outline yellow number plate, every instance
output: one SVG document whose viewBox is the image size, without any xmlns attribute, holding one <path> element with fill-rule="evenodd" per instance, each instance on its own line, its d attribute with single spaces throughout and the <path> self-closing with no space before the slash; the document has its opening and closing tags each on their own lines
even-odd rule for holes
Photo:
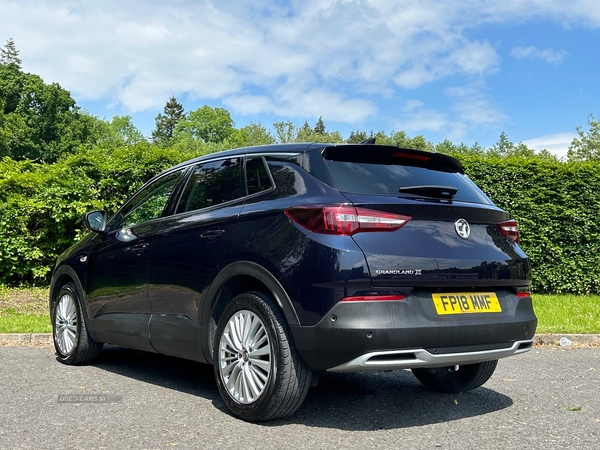
<svg viewBox="0 0 600 450">
<path fill-rule="evenodd" d="M 439 315 L 474 313 L 489 313 L 502 312 L 501 306 L 495 293 L 475 292 L 477 293 L 448 293 L 432 294 L 433 301 L 436 311 Z"/>
</svg>

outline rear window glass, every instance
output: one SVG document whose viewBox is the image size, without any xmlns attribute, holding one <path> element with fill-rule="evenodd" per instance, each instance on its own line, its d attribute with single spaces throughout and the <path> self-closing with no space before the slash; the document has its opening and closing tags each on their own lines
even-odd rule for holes
<svg viewBox="0 0 600 450">
<path fill-rule="evenodd" d="M 402 188 L 421 186 L 438 186 L 453 187 L 458 190 L 452 200 L 475 203 L 488 204 L 492 203 L 488 197 L 465 175 L 457 172 L 449 172 L 429 169 L 409 165 L 393 164 L 384 164 L 360 162 L 335 161 L 324 159 L 338 188 L 343 192 L 372 195 L 399 196 L 410 198 L 423 197 L 415 194 L 398 192 Z"/>
<path fill-rule="evenodd" d="M 267 171 L 263 157 L 252 157 L 247 159 L 246 166 L 247 182 L 248 194 L 251 195 L 271 188 L 272 184 Z"/>
<path fill-rule="evenodd" d="M 214 206 L 223 203 L 240 198 L 245 196 L 242 181 L 242 167 L 240 158 L 232 158 L 218 161 L 209 162 L 196 166 L 192 175 L 185 188 L 177 209 L 177 213 L 201 209 Z"/>
</svg>

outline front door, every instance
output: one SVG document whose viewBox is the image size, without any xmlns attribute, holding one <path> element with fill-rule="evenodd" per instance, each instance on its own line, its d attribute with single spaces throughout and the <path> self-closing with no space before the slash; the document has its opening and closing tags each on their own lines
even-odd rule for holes
<svg viewBox="0 0 600 450">
<path fill-rule="evenodd" d="M 102 341 L 152 351 L 150 342 L 148 325 L 151 311 L 147 290 L 148 251 L 152 244 L 154 231 L 161 220 L 166 205 L 181 175 L 181 170 L 162 177 L 143 189 L 112 218 L 108 225 L 108 232 L 98 236 L 88 256 L 86 279 L 85 283 L 89 310 L 95 332 Z"/>
</svg>

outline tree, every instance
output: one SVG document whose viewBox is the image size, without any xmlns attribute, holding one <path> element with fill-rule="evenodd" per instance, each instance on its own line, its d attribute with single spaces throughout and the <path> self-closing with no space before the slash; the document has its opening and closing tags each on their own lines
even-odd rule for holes
<svg viewBox="0 0 600 450">
<path fill-rule="evenodd" d="M 600 161 L 600 120 L 597 119 L 591 114 L 588 119 L 589 130 L 587 133 L 580 127 L 576 128 L 579 137 L 573 139 L 569 147 L 567 155 L 569 161 Z"/>
<path fill-rule="evenodd" d="M 21 61 L 19 57 L 19 53 L 17 49 L 13 39 L 9 38 L 6 43 L 4 47 L 0 51 L 0 65 L 8 66 L 9 65 L 15 65 L 20 71 L 21 67 Z"/>
<path fill-rule="evenodd" d="M 307 121 L 305 121 L 302 127 L 298 130 L 297 135 L 295 140 L 298 142 L 308 142 L 310 141 L 310 137 L 313 133 L 313 129 L 310 126 Z"/>
<path fill-rule="evenodd" d="M 416 136 L 413 138 L 409 137 L 404 131 L 392 132 L 388 137 L 384 131 L 379 131 L 374 134 L 372 132 L 370 137 L 375 137 L 377 144 L 390 145 L 402 148 L 415 149 L 419 150 L 434 151 L 435 149 L 432 143 L 428 141 L 421 135 Z"/>
<path fill-rule="evenodd" d="M 297 135 L 297 129 L 291 121 L 283 122 L 284 121 L 279 122 L 275 121 L 273 125 L 276 135 L 276 139 L 278 143 L 284 143 L 295 142 Z"/>
<path fill-rule="evenodd" d="M 144 136 L 133 123 L 131 116 L 119 116 L 117 115 L 109 122 L 103 134 L 99 139 L 101 144 L 105 147 L 113 149 L 117 147 L 130 147 L 147 141 Z"/>
<path fill-rule="evenodd" d="M 509 140 L 505 132 L 502 131 L 497 142 L 489 149 L 489 153 L 494 156 L 507 156 L 514 148 L 514 143 Z"/>
<path fill-rule="evenodd" d="M 537 156 L 535 152 L 536 151 L 531 148 L 527 147 L 523 142 L 520 142 L 513 146 L 513 149 L 505 156 L 518 157 L 532 157 Z"/>
<path fill-rule="evenodd" d="M 18 52 L 12 39 L 9 39 L 4 47 L 0 51 L 0 101 L 2 101 L 2 107 L 0 111 L 7 114 L 14 112 L 17 108 L 23 87 L 23 75 L 21 71 L 21 61 L 18 56 Z"/>
<path fill-rule="evenodd" d="M 325 125 L 320 117 L 314 129 L 312 129 L 306 120 L 301 128 L 297 128 L 290 122 L 277 122 L 273 124 L 280 139 L 286 139 L 279 142 L 307 142 L 330 143 L 342 143 L 344 140 L 338 131 L 328 132 L 325 131 Z"/>
<path fill-rule="evenodd" d="M 46 162 L 54 162 L 62 153 L 75 151 L 81 144 L 93 142 L 93 119 L 79 110 L 69 92 L 56 83 L 47 84 L 37 75 L 22 72 L 20 60 L 13 40 L 10 39 L 0 53 L 0 155 L 18 159 L 36 159 Z"/>
<path fill-rule="evenodd" d="M 314 128 L 314 133 L 324 135 L 326 131 L 324 123 L 321 116 L 320 116 Z"/>
<path fill-rule="evenodd" d="M 221 143 L 228 139 L 235 130 L 233 121 L 228 111 L 222 108 L 217 107 L 213 108 L 207 105 L 205 105 L 200 108 L 191 112 L 177 123 L 174 129 L 173 138 L 177 140 L 182 139 L 188 139 L 199 140 L 205 143 Z"/>
<path fill-rule="evenodd" d="M 363 131 L 351 131 L 349 137 L 347 141 L 349 143 L 358 143 L 367 139 L 368 137 L 367 133 Z"/>
<path fill-rule="evenodd" d="M 228 138 L 225 142 L 229 148 L 235 148 L 260 145 L 266 145 L 275 143 L 275 139 L 269 131 L 261 124 L 256 124 L 252 123 L 239 129 L 236 129 Z"/>
<path fill-rule="evenodd" d="M 266 145 L 275 143 L 275 139 L 269 131 L 261 124 L 256 124 L 252 123 L 245 126 L 238 131 L 244 136 L 245 140 L 243 145 L 248 146 L 262 145 Z"/>
<path fill-rule="evenodd" d="M 171 96 L 164 106 L 164 114 L 158 114 L 155 119 L 156 127 L 152 132 L 152 141 L 156 144 L 163 147 L 168 145 L 173 137 L 173 133 L 177 124 L 182 120 L 185 119 L 185 114 L 183 106 L 178 102 L 174 96 Z"/>
<path fill-rule="evenodd" d="M 499 139 L 487 152 L 488 155 L 498 157 L 540 157 L 544 159 L 548 159 L 550 153 L 544 152 L 537 155 L 534 149 L 528 147 L 522 142 L 515 144 L 509 140 L 505 132 L 501 132 Z"/>
<path fill-rule="evenodd" d="M 455 144 L 447 139 L 444 140 L 435 145 L 435 152 L 453 155 L 455 154 L 460 155 L 474 155 L 478 154 L 481 155 L 485 154 L 485 149 L 478 144 L 477 142 L 470 147 L 462 142 L 459 144 Z"/>
</svg>

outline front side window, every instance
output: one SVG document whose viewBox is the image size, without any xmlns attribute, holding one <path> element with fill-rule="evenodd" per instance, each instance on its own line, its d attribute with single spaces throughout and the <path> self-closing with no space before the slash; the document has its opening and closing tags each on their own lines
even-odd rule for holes
<svg viewBox="0 0 600 450">
<path fill-rule="evenodd" d="M 210 207 L 234 200 L 245 196 L 245 190 L 243 186 L 241 158 L 230 158 L 223 160 L 215 161 L 199 164 L 195 169 L 189 180 L 183 193 L 177 209 L 177 213 L 187 212 Z"/>
<path fill-rule="evenodd" d="M 181 176 L 182 171 L 178 171 L 165 176 L 156 181 L 137 194 L 119 213 L 114 227 L 115 229 L 129 227 L 151 220 L 161 217 L 169 198 Z"/>
</svg>

